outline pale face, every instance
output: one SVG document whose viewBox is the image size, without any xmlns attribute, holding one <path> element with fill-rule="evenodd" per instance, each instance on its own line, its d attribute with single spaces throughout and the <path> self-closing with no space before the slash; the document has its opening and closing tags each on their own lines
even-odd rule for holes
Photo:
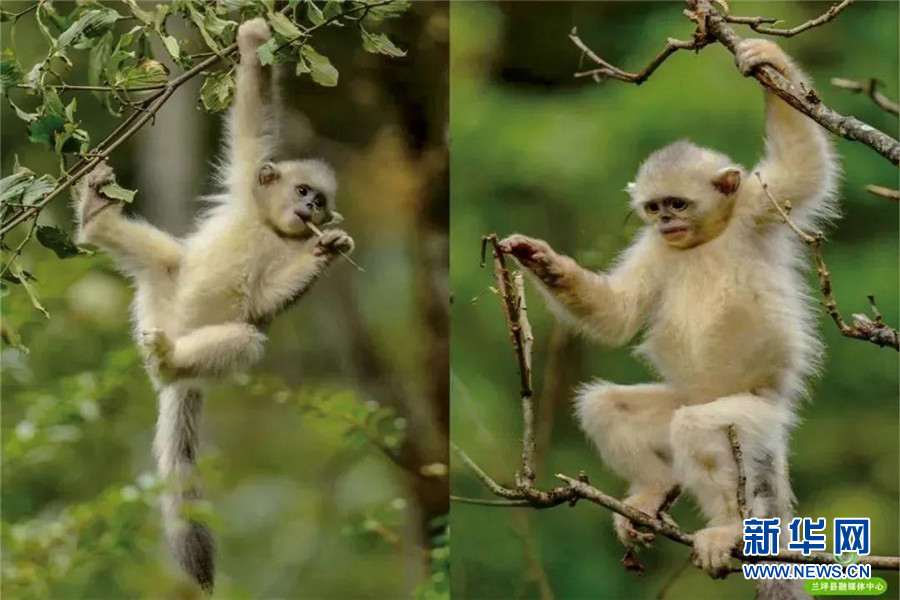
<svg viewBox="0 0 900 600">
<path fill-rule="evenodd" d="M 723 232 L 731 216 L 733 201 L 732 197 L 707 198 L 700 202 L 673 196 L 645 201 L 642 206 L 645 221 L 654 226 L 665 243 L 674 248 L 683 249 L 695 247 L 714 239 Z"/>
<path fill-rule="evenodd" d="M 263 204 L 270 222 L 279 232 L 291 236 L 309 234 L 308 222 L 320 227 L 340 220 L 340 215 L 333 208 L 333 181 L 330 176 L 314 170 L 294 167 L 289 163 L 285 165 L 264 165 L 260 171 L 257 198 Z"/>
</svg>

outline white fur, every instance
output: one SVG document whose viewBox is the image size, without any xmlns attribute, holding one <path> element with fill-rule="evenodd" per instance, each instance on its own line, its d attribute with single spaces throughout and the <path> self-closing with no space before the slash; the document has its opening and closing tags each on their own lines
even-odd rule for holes
<svg viewBox="0 0 900 600">
<path fill-rule="evenodd" d="M 646 331 L 637 352 L 652 365 L 665 383 L 622 386 L 601 382 L 581 388 L 576 401 L 576 417 L 606 463 L 631 483 L 629 503 L 651 514 L 658 510 L 668 489 L 678 483 L 695 495 L 710 524 L 695 537 L 695 559 L 699 565 L 719 575 L 728 565 L 730 551 L 739 540 L 741 528 L 736 498 L 736 467 L 725 428 L 735 425 L 744 454 L 750 515 L 790 517 L 792 499 L 787 474 L 787 447 L 796 401 L 803 393 L 806 379 L 815 372 L 821 351 L 813 305 L 803 278 L 804 248 L 787 226 L 781 223 L 756 177 L 735 166 L 729 157 L 682 141 L 654 153 L 642 166 L 629 191 L 636 208 L 656 198 L 681 197 L 695 203 L 700 215 L 725 214 L 728 224 L 711 240 L 689 248 L 672 247 L 651 225 L 644 229 L 608 273 L 589 273 L 568 258 L 556 254 L 543 242 L 516 235 L 503 242 L 536 276 L 555 313 L 609 346 L 625 344 L 643 327 Z M 758 168 L 775 199 L 793 204 L 793 216 L 802 227 L 813 227 L 837 215 L 834 199 L 838 170 L 829 142 L 819 126 L 767 92 L 767 153 Z M 738 64 L 747 71 L 760 62 L 772 63 L 796 83 L 804 78 L 773 43 L 748 39 L 738 51 Z M 740 188 L 726 197 L 710 184 L 720 173 L 738 169 L 742 177 Z M 617 517 L 618 534 L 628 545 L 637 541 Z"/>
<path fill-rule="evenodd" d="M 144 346 L 149 370 L 160 395 L 160 410 L 154 447 L 160 474 L 167 480 L 168 491 L 163 501 L 167 532 L 181 566 L 209 591 L 213 584 L 213 539 L 203 525 L 181 517 L 182 502 L 198 497 L 196 483 L 192 479 L 197 443 L 196 427 L 202 401 L 201 384 L 204 378 L 220 376 L 260 359 L 266 337 L 261 331 L 274 316 L 309 287 L 340 250 L 352 251 L 353 241 L 343 232 L 331 230 L 319 241 L 291 211 L 299 202 L 297 185 L 311 185 L 328 198 L 329 211 L 317 209 L 313 219 L 324 219 L 332 207 L 336 184 L 333 169 L 320 160 L 291 161 L 272 165 L 279 175 L 276 185 L 266 186 L 257 178 L 261 166 L 272 155 L 274 126 L 266 74 L 258 62 L 256 48 L 270 36 L 264 19 L 255 19 L 242 25 L 238 33 L 240 56 L 235 103 L 228 121 L 227 155 L 218 179 L 225 189 L 214 197 L 214 205 L 197 223 L 195 231 L 184 239 L 177 239 L 144 222 L 123 217 L 121 205 L 105 200 L 96 190 L 114 176 L 105 164 L 87 176 L 81 187 L 77 210 L 80 239 L 106 249 L 136 284 L 133 318 L 136 338 Z M 291 218 L 289 229 L 281 220 Z"/>
</svg>

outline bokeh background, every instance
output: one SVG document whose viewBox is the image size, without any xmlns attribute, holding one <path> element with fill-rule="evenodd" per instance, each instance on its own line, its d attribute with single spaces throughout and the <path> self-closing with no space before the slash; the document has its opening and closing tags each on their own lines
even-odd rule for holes
<svg viewBox="0 0 900 600">
<path fill-rule="evenodd" d="M 519 460 L 521 425 L 516 368 L 489 267 L 478 269 L 481 234 L 523 232 L 543 239 L 587 265 L 602 268 L 627 244 L 639 225 L 636 217 L 627 218 L 625 187 L 648 152 L 682 137 L 729 153 L 749 168 L 763 150 L 763 100 L 759 83 L 740 77 L 728 52 L 718 46 L 674 55 L 641 87 L 613 80 L 601 85 L 571 76 L 579 67 L 579 53 L 566 36 L 573 26 L 598 55 L 627 70 L 641 70 L 670 37 L 689 39 L 693 31 L 680 2 L 464 2 L 451 4 L 451 320 L 451 438 L 495 478 L 509 485 Z M 689 599 L 753 598 L 754 586 L 735 576 L 718 583 L 687 564 L 688 550 L 665 539 L 639 557 L 647 568 L 643 576 L 625 572 L 619 562 L 623 552 L 611 529 L 611 512 L 583 501 L 574 509 L 563 507 L 540 511 L 453 504 L 452 596 L 461 599 L 509 598 L 574 599 L 678 598 Z M 871 517 L 873 554 L 898 554 L 898 361 L 896 352 L 842 337 L 824 315 L 819 324 L 829 349 L 822 375 L 812 386 L 812 401 L 801 405 L 801 422 L 792 441 L 791 474 L 801 517 Z M 622 383 L 646 382 L 652 374 L 625 349 L 607 350 L 559 330 L 534 288 L 528 285 L 534 344 L 539 483 L 545 489 L 558 483 L 552 474 L 587 471 L 593 484 L 621 498 L 626 485 L 604 468 L 571 417 L 572 387 L 596 376 Z M 874 294 L 887 322 L 898 324 L 898 203 L 864 192 L 865 183 L 897 188 L 897 169 L 867 147 L 842 140 L 835 142 L 846 172 L 840 194 L 845 217 L 830 231 L 825 253 L 842 313 L 868 312 L 867 294 Z M 898 3 L 858 1 L 831 23 L 779 43 L 812 74 L 824 103 L 897 136 L 898 118 L 875 107 L 866 97 L 831 88 L 829 78 L 881 79 L 887 97 L 898 99 Z M 777 17 L 789 27 L 825 12 L 829 2 L 753 3 L 729 2 L 732 14 Z M 454 458 L 451 488 L 457 495 L 490 498 L 488 491 Z M 703 524 L 690 498 L 681 499 L 672 516 L 689 531 Z M 888 595 L 898 597 L 897 573 L 878 573 L 889 581 Z M 754 35 L 748 28 L 735 27 L 742 36 Z"/>
<path fill-rule="evenodd" d="M 398 59 L 363 52 L 353 29 L 329 28 L 316 34 L 316 47 L 341 71 L 338 87 L 324 88 L 288 73 L 284 78 L 286 156 L 322 156 L 336 165 L 340 187 L 337 204 L 358 247 L 354 257 L 366 273 L 340 262 L 298 304 L 274 322 L 263 363 L 213 389 L 206 401 L 201 436 L 201 476 L 218 545 L 218 594 L 224 598 L 354 598 L 443 597 L 446 589 L 447 434 L 447 235 L 448 5 L 440 2 L 418 3 L 382 28 L 408 55 Z M 150 447 L 157 403 L 129 335 L 130 288 L 104 254 L 62 259 L 33 241 L 20 259 L 51 318 L 37 312 L 20 286 L 4 286 L 2 305 L 2 487 L 3 597 L 13 598 L 189 598 L 199 594 L 172 566 L 161 538 Z M 138 190 L 133 211 L 175 234 L 185 233 L 201 204 L 193 199 L 211 190 L 210 169 L 222 135 L 221 116 L 206 114 L 199 105 L 199 80 L 180 88 L 149 127 L 116 151 L 110 160 L 122 185 Z M 58 173 L 54 154 L 28 141 L 25 124 L 2 102 L 2 173 L 11 174 L 15 158 L 37 173 Z M 28 68 L 43 56 L 45 45 L 32 16 L 19 21 L 12 39 L 10 22 L 0 27 L 3 48 L 15 47 L 19 61 Z M 65 101 L 77 94 L 81 125 L 98 141 L 119 124 L 90 93 L 66 92 Z M 205 50 L 197 31 L 170 17 L 169 27 L 188 53 Z M 62 197 L 41 215 L 41 222 L 71 229 L 71 213 Z M 87 52 L 72 52 L 71 82 L 86 82 Z M 3 1 L 3 11 L 18 12 L 34 3 Z M 23 90 L 9 91 L 19 106 L 33 103 Z M 76 7 L 68 2 L 55 4 L 62 15 Z M 108 5 L 128 15 L 129 7 L 113 1 Z M 24 231 L 5 241 L 13 249 Z"/>
</svg>

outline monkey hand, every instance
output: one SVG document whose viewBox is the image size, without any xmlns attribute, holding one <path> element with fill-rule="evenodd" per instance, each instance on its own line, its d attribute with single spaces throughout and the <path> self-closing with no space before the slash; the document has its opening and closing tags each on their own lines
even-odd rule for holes
<svg viewBox="0 0 900 600">
<path fill-rule="evenodd" d="M 146 351 L 148 359 L 159 377 L 163 382 L 168 382 L 174 379 L 177 373 L 177 369 L 172 364 L 172 357 L 174 346 L 171 340 L 163 330 L 159 329 L 152 329 L 141 332 L 142 340 L 142 344 Z"/>
<path fill-rule="evenodd" d="M 556 253 L 547 242 L 518 234 L 514 234 L 501 241 L 499 245 L 502 252 L 512 255 L 521 265 L 529 270 L 539 279 L 547 285 L 553 287 L 560 285 L 562 279 L 574 268 L 574 260 Z"/>
<path fill-rule="evenodd" d="M 614 516 L 614 526 L 618 539 L 627 548 L 632 548 L 640 544 L 649 547 L 655 538 L 653 533 L 638 530 L 636 524 L 617 512 Z M 624 503 L 648 515 L 663 519 L 669 517 L 664 513 L 660 513 L 660 508 L 665 502 L 665 495 L 645 491 L 634 494 L 625 499 Z"/>
<path fill-rule="evenodd" d="M 121 202 L 102 195 L 101 188 L 110 183 L 114 183 L 116 179 L 113 169 L 104 160 L 82 178 L 80 185 L 78 215 L 82 226 L 86 226 L 91 221 L 102 211 L 112 206 L 118 206 L 121 210 Z"/>
<path fill-rule="evenodd" d="M 322 256 L 332 258 L 337 254 L 348 254 L 352 252 L 354 248 L 354 240 L 345 232 L 338 229 L 330 229 L 324 232 L 317 242 L 312 254 L 316 256 Z"/>
<path fill-rule="evenodd" d="M 705 570 L 715 579 L 725 578 L 730 571 L 731 553 L 740 542 L 742 533 L 740 524 L 733 525 L 710 527 L 697 531 L 694 535 L 694 549 L 692 555 L 692 560 L 696 566 Z"/>
<path fill-rule="evenodd" d="M 254 56 L 255 58 L 257 48 L 264 44 L 270 37 L 270 29 L 265 19 L 261 18 L 255 18 L 241 24 L 237 33 L 237 42 L 241 55 Z"/>
<path fill-rule="evenodd" d="M 778 45 L 770 40 L 756 38 L 758 39 L 746 39 L 739 43 L 735 51 L 735 61 L 738 68 L 744 76 L 750 76 L 753 70 L 764 63 L 771 66 L 788 78 L 792 78 L 793 67 L 790 59 Z"/>
</svg>

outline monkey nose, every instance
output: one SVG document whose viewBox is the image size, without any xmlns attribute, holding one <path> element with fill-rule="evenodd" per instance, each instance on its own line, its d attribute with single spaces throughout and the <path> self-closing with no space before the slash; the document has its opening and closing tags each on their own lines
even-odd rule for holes
<svg viewBox="0 0 900 600">
<path fill-rule="evenodd" d="M 671 222 L 671 216 L 667 215 L 663 215 L 662 217 L 661 215 L 661 221 L 664 223 L 668 223 L 670 220 Z"/>
</svg>

